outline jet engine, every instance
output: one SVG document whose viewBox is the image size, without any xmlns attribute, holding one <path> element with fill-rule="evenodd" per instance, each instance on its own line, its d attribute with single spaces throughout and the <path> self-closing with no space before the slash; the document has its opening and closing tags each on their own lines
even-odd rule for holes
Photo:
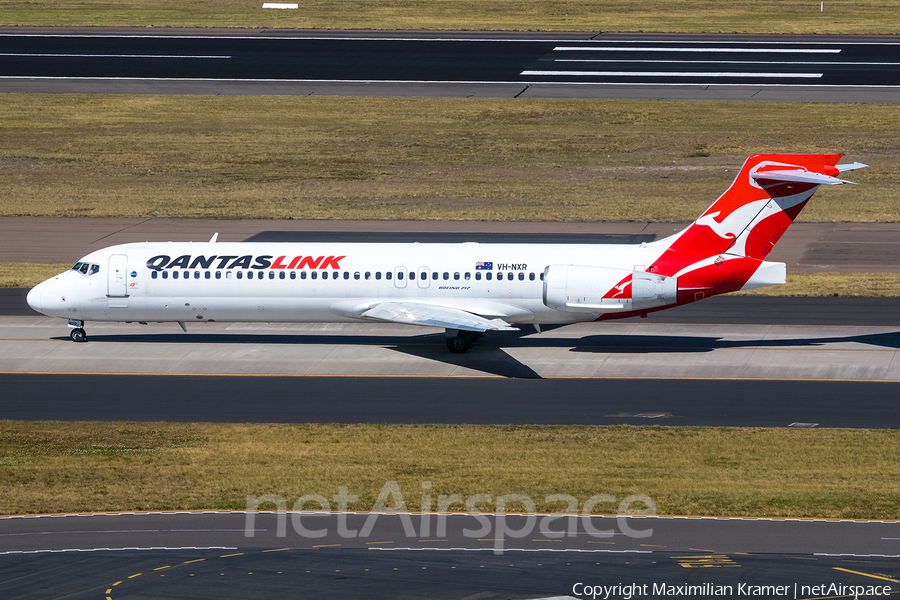
<svg viewBox="0 0 900 600">
<path fill-rule="evenodd" d="M 543 303 L 553 309 L 569 312 L 589 312 L 598 313 L 634 311 L 676 304 L 678 291 L 677 278 L 664 276 L 643 271 L 607 267 L 574 265 L 551 265 L 545 268 L 543 286 Z"/>
</svg>

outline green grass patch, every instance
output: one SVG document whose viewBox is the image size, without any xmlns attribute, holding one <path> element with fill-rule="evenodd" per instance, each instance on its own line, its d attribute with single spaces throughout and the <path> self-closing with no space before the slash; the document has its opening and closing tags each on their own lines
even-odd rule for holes
<svg viewBox="0 0 900 600">
<path fill-rule="evenodd" d="M 24 0 L 1 0 L 0 5 L 0 25 L 83 26 L 295 28 L 336 29 L 602 31 L 834 34 L 900 34 L 896 2 L 888 0 L 862 0 L 853 3 L 826 1 L 823 11 L 819 2 L 785 2 L 777 0 L 761 0 L 751 3 L 738 3 L 721 0 L 683 0 L 650 4 L 633 0 L 548 0 L 541 2 L 515 0 L 301 0 L 299 10 L 262 10 L 262 0 L 252 2 L 227 0 L 211 3 L 194 0 L 123 0 L 113 3 L 102 0 L 86 0 L 70 3 Z"/>
<path fill-rule="evenodd" d="M 597 494 L 611 494 L 620 500 L 633 493 L 650 496 L 661 514 L 734 515 L 785 517 L 895 518 L 900 510 L 900 432 L 891 430 L 723 428 L 394 425 L 322 425 L 20 422 L 0 421 L 0 511 L 4 514 L 134 510 L 241 509 L 248 495 L 278 494 L 291 504 L 304 494 L 320 494 L 330 499 L 344 485 L 361 499 L 350 509 L 369 510 L 386 481 L 397 481 L 410 510 L 420 510 L 422 481 L 432 481 L 431 497 L 453 494 L 528 495 L 543 512 L 560 508 L 543 500 L 550 494 L 570 494 L 582 502 Z"/>
<path fill-rule="evenodd" d="M 247 97 L 0 94 L 0 216 L 27 215 L 74 216 L 153 216 L 176 217 L 616 221 L 691 221 L 728 187 L 747 155 L 760 152 L 840 152 L 871 166 L 846 177 L 862 185 L 822 189 L 800 217 L 812 221 L 900 221 L 900 188 L 895 177 L 900 148 L 900 105 L 498 99 Z"/>
</svg>

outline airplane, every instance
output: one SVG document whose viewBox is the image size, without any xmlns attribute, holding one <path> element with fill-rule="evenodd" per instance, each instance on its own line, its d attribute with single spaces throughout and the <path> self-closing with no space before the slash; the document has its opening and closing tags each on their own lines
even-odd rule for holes
<svg viewBox="0 0 900 600">
<path fill-rule="evenodd" d="M 539 334 L 542 325 L 563 324 L 640 316 L 729 292 L 785 283 L 786 264 L 764 260 L 819 186 L 849 183 L 836 177 L 839 173 L 868 166 L 860 163 L 838 164 L 841 154 L 755 154 L 746 160 L 730 187 L 694 222 L 671 237 L 638 244 L 334 243 L 218 243 L 217 234 L 207 243 L 132 243 L 100 249 L 79 260 L 71 269 L 37 285 L 27 295 L 27 303 L 41 314 L 68 319 L 73 342 L 88 342 L 85 321 L 141 322 L 177 322 L 186 333 L 186 322 L 386 322 L 445 328 L 447 348 L 454 353 L 466 352 L 485 332 L 518 330 L 517 325 L 532 325 Z"/>
</svg>

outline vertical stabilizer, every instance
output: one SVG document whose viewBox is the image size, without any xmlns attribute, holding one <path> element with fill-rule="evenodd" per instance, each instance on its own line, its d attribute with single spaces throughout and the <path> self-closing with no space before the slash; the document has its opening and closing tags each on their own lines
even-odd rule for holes
<svg viewBox="0 0 900 600">
<path fill-rule="evenodd" d="M 657 243 L 668 247 L 648 270 L 654 273 L 679 278 L 679 288 L 694 299 L 742 288 L 760 267 L 765 259 L 820 185 L 850 183 L 836 178 L 841 171 L 864 167 L 858 163 L 836 166 L 841 154 L 758 154 L 747 159 L 729 189 L 720 197 L 693 223 L 680 233 Z"/>
</svg>

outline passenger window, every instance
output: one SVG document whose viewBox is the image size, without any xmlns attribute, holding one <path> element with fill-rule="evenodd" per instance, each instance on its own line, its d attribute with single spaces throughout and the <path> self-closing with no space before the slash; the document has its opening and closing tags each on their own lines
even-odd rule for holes
<svg viewBox="0 0 900 600">
<path fill-rule="evenodd" d="M 307 279 L 307 272 L 305 271 L 301 271 L 300 275 L 300 279 L 303 280 Z"/>
<path fill-rule="evenodd" d="M 206 271 L 205 274 L 205 279 L 210 279 L 211 277 L 211 273 L 208 271 Z"/>
<path fill-rule="evenodd" d="M 359 280 L 360 278 L 360 272 L 354 272 L 354 277 L 353 275 L 354 280 Z"/>
<path fill-rule="evenodd" d="M 349 280 L 350 274 L 349 272 L 344 272 L 343 278 L 346 280 Z"/>
<path fill-rule="evenodd" d="M 317 272 L 315 271 L 311 271 L 310 276 L 313 280 L 317 279 Z"/>
<path fill-rule="evenodd" d="M 164 271 L 162 273 L 162 277 L 163 279 L 167 279 L 168 277 L 168 272 Z"/>
<path fill-rule="evenodd" d="M 231 279 L 233 274 L 233 272 L 231 271 L 227 271 L 226 274 L 226 279 Z"/>
<path fill-rule="evenodd" d="M 449 274 L 448 272 L 444 272 L 443 275 L 443 279 L 445 280 L 449 280 Z"/>
<path fill-rule="evenodd" d="M 480 272 L 476 272 L 475 275 L 475 279 L 480 281 L 482 277 L 482 275 Z"/>
<path fill-rule="evenodd" d="M 529 279 L 530 281 L 534 281 L 535 279 L 535 275 L 532 271 L 530 274 L 529 272 Z"/>
<path fill-rule="evenodd" d="M 385 276 L 386 280 L 391 280 L 393 276 L 393 273 L 389 271 L 385 273 Z"/>
<path fill-rule="evenodd" d="M 507 280 L 512 281 L 514 277 L 514 274 L 511 272 L 510 271 L 507 275 Z"/>
<path fill-rule="evenodd" d="M 286 278 L 285 272 L 284 271 L 280 271 L 279 274 L 279 279 L 283 279 L 282 280 Z"/>
<path fill-rule="evenodd" d="M 155 270 L 151 272 L 151 278 L 153 279 L 157 279 L 158 275 L 157 270 L 156 272 Z"/>
<path fill-rule="evenodd" d="M 268 275 L 269 279 L 274 279 L 275 277 L 275 275 L 274 271 L 269 271 L 269 273 Z M 283 272 L 281 272 L 282 278 L 283 276 Z"/>
<path fill-rule="evenodd" d="M 422 271 L 420 274 L 420 280 L 427 280 L 427 275 L 428 275 L 426 271 Z"/>
<path fill-rule="evenodd" d="M 365 278 L 366 280 L 370 280 L 371 278 L 371 272 L 366 272 L 365 274 Z"/>
<path fill-rule="evenodd" d="M 464 273 L 464 278 L 465 280 L 469 280 L 471 279 L 471 275 L 469 272 L 465 272 L 467 273 Z"/>
<path fill-rule="evenodd" d="M 382 275 L 380 271 L 376 272 L 375 273 L 375 279 L 377 280 L 381 280 L 381 277 Z"/>
<path fill-rule="evenodd" d="M 179 277 L 179 272 L 177 271 L 173 271 L 172 274 L 173 279 L 178 279 Z"/>
<path fill-rule="evenodd" d="M 335 271 L 332 274 L 332 279 L 338 279 L 339 277 L 339 272 Z M 323 273 L 323 279 L 327 279 L 327 273 Z"/>
<path fill-rule="evenodd" d="M 397 274 L 398 281 L 404 279 L 404 275 L 403 271 L 399 271 Z"/>
<path fill-rule="evenodd" d="M 221 271 L 216 271 L 215 276 L 216 279 L 221 279 L 222 275 Z"/>
<path fill-rule="evenodd" d="M 243 275 L 242 276 L 242 271 L 237 271 L 236 274 L 236 278 L 238 279 L 242 279 Z"/>
<path fill-rule="evenodd" d="M 296 271 L 291 271 L 290 274 L 290 279 L 295 280 L 296 278 Z"/>
<path fill-rule="evenodd" d="M 194 279 L 200 279 L 200 273 L 199 271 L 195 271 L 194 274 Z"/>
<path fill-rule="evenodd" d="M 432 279 L 434 280 L 438 280 L 439 276 L 439 273 L 437 272 L 433 272 L 432 275 Z"/>
<path fill-rule="evenodd" d="M 518 280 L 520 281 L 524 281 L 525 277 L 525 275 L 523 272 L 519 272 L 518 276 Z"/>
<path fill-rule="evenodd" d="M 492 281 L 492 272 L 488 272 L 485 274 L 486 280 L 490 281 L 491 279 Z"/>
<path fill-rule="evenodd" d="M 459 272 L 454 272 L 453 278 L 454 280 L 458 280 L 460 279 L 460 275 Z"/>
<path fill-rule="evenodd" d="M 544 274 L 542 271 L 539 276 L 540 280 L 543 281 L 544 279 Z"/>
</svg>

